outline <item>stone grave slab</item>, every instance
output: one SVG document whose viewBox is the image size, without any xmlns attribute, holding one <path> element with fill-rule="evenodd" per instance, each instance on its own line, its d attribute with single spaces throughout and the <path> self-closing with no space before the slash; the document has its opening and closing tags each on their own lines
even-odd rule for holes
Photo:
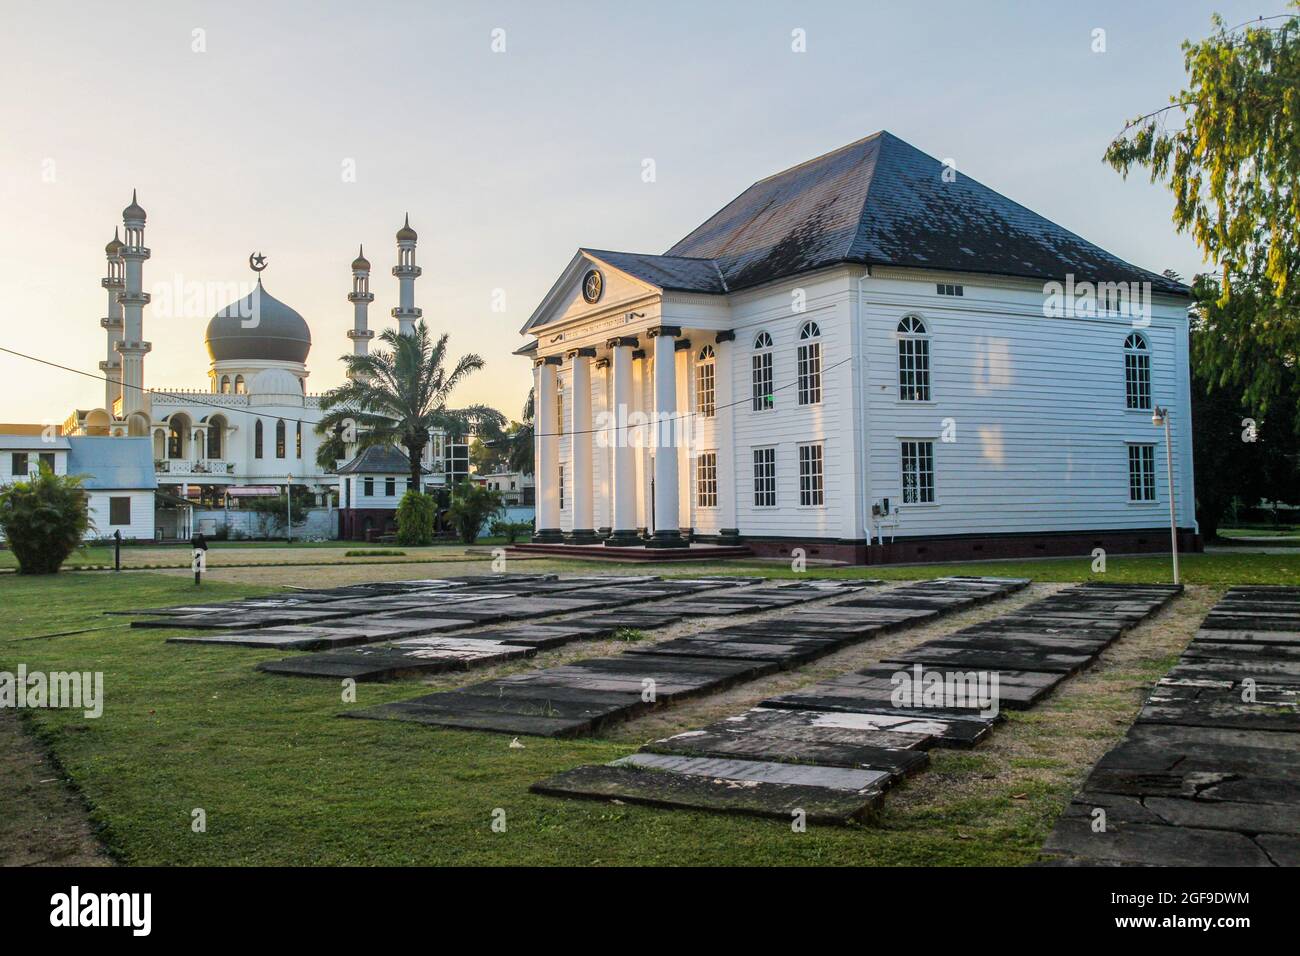
<svg viewBox="0 0 1300 956">
<path fill-rule="evenodd" d="M 827 788 L 733 780 L 626 766 L 586 766 L 565 772 L 530 786 L 532 792 L 552 796 L 618 801 L 665 808 L 716 811 L 791 820 L 795 810 L 802 811 L 810 823 L 847 824 L 870 816 L 882 799 L 881 792 L 869 791 L 863 793 Z"/>
</svg>

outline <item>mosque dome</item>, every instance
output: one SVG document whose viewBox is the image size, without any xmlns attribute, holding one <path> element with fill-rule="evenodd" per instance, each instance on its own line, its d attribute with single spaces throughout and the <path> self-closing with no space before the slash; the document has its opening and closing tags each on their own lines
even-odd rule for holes
<svg viewBox="0 0 1300 956">
<path fill-rule="evenodd" d="M 419 238 L 416 231 L 409 226 L 409 214 L 405 218 L 404 226 L 399 229 L 396 234 L 396 239 L 400 241 L 406 240 L 415 241 Z"/>
<path fill-rule="evenodd" d="M 369 271 L 371 267 L 370 262 L 364 256 L 363 247 L 360 247 L 358 257 L 352 263 L 351 268 L 355 271 Z"/>
<path fill-rule="evenodd" d="M 212 361 L 260 360 L 305 363 L 311 346 L 311 334 L 307 323 L 298 312 L 265 291 L 260 281 L 251 294 L 219 311 L 208 323 L 205 342 Z"/>
<path fill-rule="evenodd" d="M 115 257 L 125 245 L 120 240 L 116 229 L 113 238 L 106 246 L 105 249 L 106 254 L 111 257 Z"/>
<path fill-rule="evenodd" d="M 258 372 L 252 379 L 248 387 L 249 394 L 253 396 L 291 396 L 298 400 L 302 397 L 303 391 L 301 380 L 286 370 L 279 368 L 269 368 Z"/>
</svg>

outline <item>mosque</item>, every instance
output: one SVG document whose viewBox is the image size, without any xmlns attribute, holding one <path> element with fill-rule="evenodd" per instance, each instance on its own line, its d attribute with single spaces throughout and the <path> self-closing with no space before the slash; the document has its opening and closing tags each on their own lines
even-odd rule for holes
<svg viewBox="0 0 1300 956">
<path fill-rule="evenodd" d="M 152 298 L 144 289 L 144 265 L 152 256 L 145 242 L 146 214 L 134 195 L 123 213 L 122 230 L 105 246 L 106 272 L 101 284 L 106 294 L 106 314 L 99 322 L 105 333 L 105 359 L 98 364 L 106 383 L 103 407 L 73 411 L 62 428 L 62 435 L 149 438 L 159 489 L 196 507 L 229 508 L 233 499 L 280 494 L 293 484 L 310 490 L 323 507 L 339 506 L 341 514 L 331 533 L 356 526 L 356 537 L 376 526 L 386 528 L 406 486 L 407 468 L 375 475 L 388 494 L 362 500 L 341 500 L 338 468 L 354 462 L 355 446 L 328 471 L 316 464 L 321 438 L 314 429 L 323 416 L 320 395 L 307 391 L 308 361 L 313 341 L 309 324 L 299 312 L 270 293 L 260 279 L 267 259 L 258 252 L 249 258 L 258 281 L 251 293 L 219 310 L 208 323 L 204 339 L 211 364 L 204 388 L 153 388 L 147 383 L 144 364 L 152 349 L 144 330 L 145 308 Z M 399 306 L 391 311 L 402 334 L 412 333 L 422 311 L 415 306 L 414 285 L 422 270 L 414 263 L 418 237 L 408 219 L 397 233 L 397 262 L 392 271 L 399 283 Z M 425 449 L 426 491 L 444 487 L 464 476 L 468 462 L 465 442 L 437 432 Z M 374 334 L 369 325 L 371 263 L 361 251 L 351 263 L 353 326 L 347 333 L 354 354 L 366 354 Z M 367 514 L 354 521 L 346 513 L 360 509 Z"/>
</svg>

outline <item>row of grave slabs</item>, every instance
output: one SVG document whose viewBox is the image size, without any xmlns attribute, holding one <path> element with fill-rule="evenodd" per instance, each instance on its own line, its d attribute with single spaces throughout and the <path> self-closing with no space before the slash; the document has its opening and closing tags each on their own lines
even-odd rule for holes
<svg viewBox="0 0 1300 956">
<path fill-rule="evenodd" d="M 574 576 L 507 574 L 299 590 L 278 596 L 138 611 L 133 626 L 189 629 L 197 632 L 168 639 L 173 643 L 319 651 L 258 664 L 260 670 L 287 675 L 378 680 L 464 669 L 527 656 L 577 640 L 607 637 L 622 629 L 653 630 L 690 618 L 719 618 L 791 607 L 820 599 L 851 597 L 847 602 L 800 609 L 798 615 L 749 622 L 631 650 L 625 654 L 580 661 L 358 712 L 349 716 L 393 718 L 448 726 L 554 736 L 589 734 L 608 722 L 802 663 L 893 628 L 918 623 L 1024 587 L 1027 581 L 966 578 L 939 579 L 871 595 L 855 595 L 879 581 L 816 581 L 771 585 L 763 579 L 701 578 L 664 580 L 651 576 Z"/>
<path fill-rule="evenodd" d="M 1244 586 L 1231 588 L 1208 615 L 1174 667 L 1155 687 L 1123 741 L 1101 758 L 1043 846 L 1047 863 L 1068 865 L 1300 866 L 1300 587 Z"/>
<path fill-rule="evenodd" d="M 765 700 L 755 707 L 695 730 L 652 742 L 638 752 L 607 765 L 577 767 L 532 785 L 533 792 L 562 797 L 614 800 L 668 808 L 708 810 L 837 824 L 872 819 L 891 787 L 927 767 L 930 748 L 972 748 L 990 736 L 1006 709 L 1027 710 L 1085 666 L 1123 633 L 1156 612 L 1181 591 L 1176 585 L 1077 585 L 987 621 L 929 641 L 873 666 Z M 959 583 L 933 582 L 920 587 L 959 588 Z M 1008 590 L 1023 582 L 984 585 Z"/>
<path fill-rule="evenodd" d="M 792 667 L 893 630 L 922 624 L 1025 588 L 1026 579 L 950 577 L 865 594 L 865 581 L 822 581 L 772 586 L 759 579 L 504 574 L 308 589 L 274 597 L 137 612 L 133 626 L 198 629 L 199 634 L 169 638 L 173 642 L 321 651 L 262 663 L 260 670 L 287 675 L 380 680 L 480 666 L 631 628 L 647 631 L 694 617 L 722 617 L 789 607 L 829 597 L 837 600 L 627 650 L 621 654 L 581 660 L 344 714 L 351 717 L 401 720 L 446 727 L 548 736 L 580 736 L 659 707 Z M 1087 585 L 1071 588 L 1002 617 L 925 643 L 888 661 L 774 699 L 714 725 L 652 743 L 610 766 L 576 768 L 533 786 L 540 793 L 787 817 L 796 810 L 813 820 L 842 823 L 871 816 L 889 787 L 926 766 L 931 747 L 970 747 L 984 739 L 998 720 L 976 688 L 974 700 L 927 702 L 922 687 L 996 674 L 998 708 L 1028 708 L 1177 593 L 1173 587 Z M 898 673 L 914 675 L 916 702 L 898 707 Z"/>
</svg>

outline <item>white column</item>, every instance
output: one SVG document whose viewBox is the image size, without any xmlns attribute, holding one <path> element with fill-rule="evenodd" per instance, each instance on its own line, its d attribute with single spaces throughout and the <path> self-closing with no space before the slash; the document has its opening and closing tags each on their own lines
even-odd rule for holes
<svg viewBox="0 0 1300 956">
<path fill-rule="evenodd" d="M 720 522 L 720 535 L 724 540 L 738 537 L 737 518 L 736 460 L 735 431 L 734 384 L 736 353 L 733 332 L 718 333 L 715 351 L 716 425 L 718 502 Z"/>
<path fill-rule="evenodd" d="M 677 388 L 675 337 L 680 334 L 680 328 L 663 326 L 649 331 L 654 343 L 654 412 L 657 423 L 654 452 L 654 528 L 648 547 L 678 547 L 687 545 L 679 531 L 679 455 L 676 442 Z"/>
<path fill-rule="evenodd" d="M 533 540 L 540 543 L 561 541 L 558 490 L 558 438 L 555 434 L 557 391 L 556 356 L 538 360 L 535 366 L 535 461 L 536 531 Z"/>
<path fill-rule="evenodd" d="M 635 545 L 641 543 L 636 532 L 637 522 L 636 461 L 627 419 L 634 406 L 632 349 L 638 344 L 635 338 L 610 339 L 613 406 L 611 410 L 617 423 L 613 436 L 612 514 L 611 535 L 604 543 L 610 546 Z"/>
<path fill-rule="evenodd" d="M 595 353 L 595 348 L 582 348 L 572 352 L 572 424 L 571 437 L 573 525 L 569 539 L 575 543 L 596 543 L 593 515 L 592 421 L 591 360 Z"/>
</svg>

